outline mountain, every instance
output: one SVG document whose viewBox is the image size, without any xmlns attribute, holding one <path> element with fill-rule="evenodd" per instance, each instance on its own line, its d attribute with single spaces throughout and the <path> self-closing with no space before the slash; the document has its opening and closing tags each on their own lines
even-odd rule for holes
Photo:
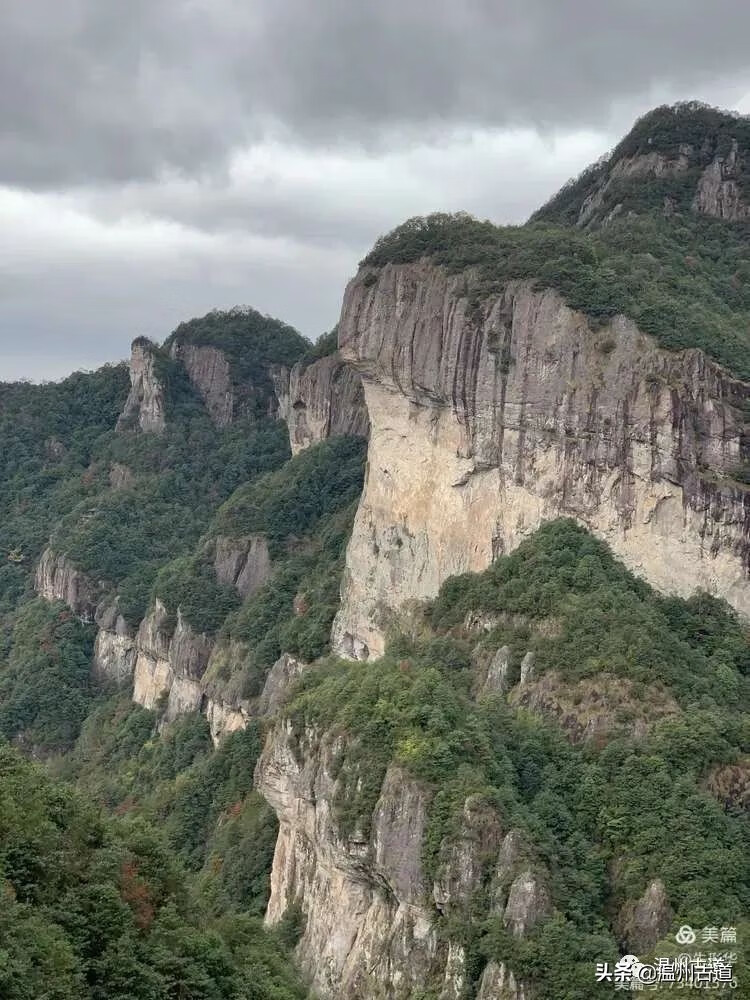
<svg viewBox="0 0 750 1000">
<path fill-rule="evenodd" d="M 602 994 L 595 967 L 624 955 L 674 957 L 677 927 L 716 927 L 732 945 L 737 997 L 750 996 L 750 971 L 741 945 L 750 933 L 750 581 L 750 221 L 747 216 L 750 127 L 746 119 L 691 103 L 650 112 L 606 158 L 563 189 L 524 226 L 500 228 L 458 213 L 410 220 L 378 241 L 345 291 L 339 326 L 313 345 L 282 323 L 244 307 L 184 322 L 160 344 L 137 337 L 128 363 L 45 386 L 0 385 L 0 733 L 11 746 L 0 751 L 9 784 L 0 808 L 0 883 L 12 905 L 0 927 L 0 995 L 220 1000 L 311 995 L 349 1000 L 588 1000 Z M 61 830 L 81 843 L 94 825 L 98 836 L 52 871 Z M 20 863 L 34 826 L 49 832 L 33 846 L 34 872 Z M 57 802 L 72 802 L 61 823 Z"/>
<path fill-rule="evenodd" d="M 645 115 L 607 157 L 590 167 L 578 178 L 570 182 L 532 217 L 532 221 L 544 221 L 590 228 L 606 225 L 620 215 L 660 212 L 666 217 L 691 213 L 733 222 L 750 221 L 750 120 L 737 114 L 722 112 L 697 102 L 660 107 Z"/>
</svg>

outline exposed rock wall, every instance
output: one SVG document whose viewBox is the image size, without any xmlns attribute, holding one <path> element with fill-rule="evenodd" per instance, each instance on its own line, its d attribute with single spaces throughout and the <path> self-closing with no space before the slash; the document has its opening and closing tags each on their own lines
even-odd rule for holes
<svg viewBox="0 0 750 1000">
<path fill-rule="evenodd" d="M 218 582 L 235 588 L 242 598 L 246 598 L 260 588 L 270 577 L 272 568 L 267 539 L 263 534 L 256 534 L 236 539 L 219 535 L 214 542 L 214 568 Z"/>
<path fill-rule="evenodd" d="M 583 227 L 588 225 L 593 221 L 602 221 L 599 214 L 607 195 L 613 187 L 624 180 L 652 177 L 661 177 L 681 174 L 689 169 L 694 151 L 692 146 L 681 146 L 678 157 L 670 158 L 661 153 L 655 152 L 627 157 L 618 160 L 589 195 L 583 200 L 576 224 Z"/>
<path fill-rule="evenodd" d="M 66 556 L 57 554 L 49 546 L 43 553 L 38 564 L 35 576 L 35 593 L 49 601 L 63 601 L 82 621 L 93 622 L 102 594 L 101 586 L 75 567 Z"/>
<path fill-rule="evenodd" d="M 334 623 L 333 638 L 336 651 L 358 658 L 381 653 L 392 612 L 408 598 L 431 599 L 449 574 L 482 570 L 498 555 L 512 549 L 545 519 L 571 515 L 605 540 L 627 565 L 662 590 L 688 596 L 698 586 L 726 599 L 745 615 L 750 615 L 748 576 L 750 492 L 730 477 L 749 452 L 744 414 L 750 403 L 750 385 L 739 382 L 695 349 L 670 354 L 622 316 L 595 330 L 585 316 L 567 307 L 557 293 L 514 281 L 478 305 L 472 301 L 473 273 L 452 275 L 428 262 L 364 270 L 347 288 L 339 331 L 341 352 L 362 374 L 371 426 L 367 476 L 347 554 L 342 607 Z"/>
<path fill-rule="evenodd" d="M 177 339 L 171 346 L 171 356 L 182 361 L 191 381 L 200 394 L 213 421 L 219 427 L 225 427 L 232 423 L 235 409 L 235 395 L 231 377 L 229 362 L 222 351 L 214 347 L 180 343 Z"/>
<path fill-rule="evenodd" d="M 717 155 L 701 175 L 693 203 L 694 210 L 726 221 L 741 222 L 750 220 L 750 204 L 744 200 L 739 181 L 741 170 L 741 158 L 737 141 L 733 140 L 729 153 L 725 156 Z"/>
<path fill-rule="evenodd" d="M 281 720 L 272 729 L 256 769 L 256 785 L 277 813 L 280 825 L 271 878 L 271 895 L 265 920 L 276 925 L 290 906 L 300 904 L 304 915 L 303 933 L 297 948 L 297 961 L 320 997 L 353 1000 L 375 996 L 390 1000 L 406 1000 L 419 988 L 437 987 L 443 1000 L 459 1000 L 468 984 L 463 948 L 439 935 L 437 902 L 443 913 L 456 914 L 469 905 L 473 893 L 485 882 L 497 883 L 498 910 L 513 933 L 521 934 L 549 912 L 549 902 L 543 885 L 528 871 L 526 854 L 505 847 L 520 841 L 512 831 L 503 838 L 498 816 L 475 796 L 466 800 L 457 838 L 442 843 L 437 878 L 432 885 L 424 874 L 421 854 L 432 792 L 394 764 L 387 770 L 372 817 L 369 835 L 343 833 L 336 822 L 338 759 L 346 746 L 339 737 L 321 736 L 310 728 L 300 737 L 289 722 Z M 523 993 L 506 971 L 504 998 L 521 1000 Z M 501 974 L 486 974 L 485 996 Z"/>
<path fill-rule="evenodd" d="M 123 410 L 117 422 L 116 431 L 121 432 L 138 426 L 143 432 L 160 433 L 165 430 L 165 396 L 164 389 L 157 376 L 155 365 L 155 354 L 157 347 L 145 338 L 137 338 L 132 345 L 129 369 L 131 388 Z"/>
<path fill-rule="evenodd" d="M 206 669 L 214 643 L 205 636 L 195 633 L 178 610 L 176 624 L 173 633 L 169 626 L 169 614 L 163 603 L 157 599 L 152 609 L 140 625 L 136 639 L 136 654 L 133 679 L 133 700 L 147 709 L 155 709 L 165 704 L 165 719 L 170 721 L 187 712 L 200 710 L 204 696 L 201 679 Z"/>
<path fill-rule="evenodd" d="M 322 358 L 306 366 L 299 362 L 290 370 L 278 366 L 272 373 L 279 406 L 279 415 L 288 425 L 292 453 L 296 454 L 310 445 L 332 436 L 345 434 L 365 436 L 369 433 L 369 422 L 361 380 L 357 371 L 336 353 Z"/>
<path fill-rule="evenodd" d="M 395 768 L 388 773 L 374 817 L 372 837 L 341 837 L 333 818 L 333 802 L 335 797 L 334 760 L 338 748 L 335 742 L 320 742 L 311 732 L 300 757 L 290 725 L 280 724 L 269 738 L 256 772 L 256 785 L 278 815 L 280 826 L 273 866 L 267 923 L 276 924 L 291 904 L 300 903 L 305 915 L 304 930 L 297 949 L 297 962 L 323 997 L 358 998 L 370 995 L 401 996 L 442 972 L 447 958 L 438 941 L 422 875 L 420 855 L 426 805 L 425 792 Z"/>
</svg>

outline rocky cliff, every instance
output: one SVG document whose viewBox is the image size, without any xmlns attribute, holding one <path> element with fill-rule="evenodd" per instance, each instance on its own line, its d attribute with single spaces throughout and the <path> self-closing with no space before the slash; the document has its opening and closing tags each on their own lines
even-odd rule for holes
<svg viewBox="0 0 750 1000">
<path fill-rule="evenodd" d="M 82 621 L 93 622 L 103 593 L 102 586 L 77 569 L 65 555 L 57 554 L 49 547 L 44 550 L 37 566 L 35 577 L 35 590 L 38 595 L 49 601 L 63 601 Z"/>
<path fill-rule="evenodd" d="M 342 360 L 336 352 L 306 366 L 302 361 L 291 368 L 277 367 L 272 373 L 279 406 L 279 415 L 288 425 L 292 452 L 295 454 L 312 444 L 332 436 L 345 434 L 367 436 L 369 432 L 369 422 L 361 380 L 355 368 Z"/>
<path fill-rule="evenodd" d="M 170 346 L 170 353 L 173 358 L 182 361 L 191 381 L 198 391 L 214 423 L 220 427 L 226 427 L 232 422 L 235 409 L 235 394 L 231 378 L 229 361 L 220 349 L 210 346 L 200 346 L 182 342 L 176 338 Z"/>
<path fill-rule="evenodd" d="M 129 370 L 131 388 L 122 412 L 117 422 L 117 430 L 121 432 L 136 427 L 146 433 L 162 433 L 165 428 L 165 390 L 158 377 L 156 369 L 156 346 L 144 337 L 133 340 Z"/>
<path fill-rule="evenodd" d="M 468 986 L 463 947 L 439 930 L 439 914 L 464 912 L 478 886 L 490 880 L 495 910 L 513 935 L 521 936 L 550 910 L 545 888 L 528 868 L 518 833 L 504 833 L 496 813 L 482 802 L 468 798 L 457 837 L 443 842 L 436 881 L 431 883 L 423 868 L 422 849 L 432 791 L 394 764 L 385 775 L 367 834 L 342 832 L 336 816 L 340 793 L 338 761 L 345 749 L 344 737 L 309 730 L 297 734 L 290 722 L 280 720 L 271 731 L 256 770 L 256 785 L 277 813 L 280 825 L 273 866 L 267 922 L 276 925 L 292 905 L 301 907 L 304 927 L 297 949 L 298 962 L 321 997 L 351 1000 L 377 996 L 393 1000 L 405 1000 L 419 989 L 434 989 L 442 1000 L 460 1000 Z M 483 973 L 479 996 L 521 1000 L 525 993 L 505 966 L 492 962 Z"/>
<path fill-rule="evenodd" d="M 749 616 L 750 491 L 734 478 L 749 454 L 746 415 L 750 406 L 750 388 L 696 350 L 666 352 L 622 315 L 600 326 L 568 307 L 557 293 L 512 280 L 496 293 L 481 297 L 475 272 L 452 273 L 428 261 L 363 269 L 346 289 L 339 332 L 341 353 L 362 375 L 371 427 L 367 477 L 347 555 L 342 607 L 334 625 L 334 647 L 348 656 L 380 654 L 393 611 L 408 598 L 430 599 L 449 575 L 482 569 L 549 517 L 573 516 L 608 543 L 627 565 L 663 591 L 687 595 L 699 586 L 725 599 Z"/>
<path fill-rule="evenodd" d="M 677 211 L 696 214 L 736 223 L 750 220 L 750 119 L 704 106 L 696 101 L 656 109 L 644 116 L 610 154 L 568 184 L 531 218 L 535 221 L 562 222 L 588 228 L 607 224 L 619 216 L 656 211 L 668 217 Z"/>
</svg>

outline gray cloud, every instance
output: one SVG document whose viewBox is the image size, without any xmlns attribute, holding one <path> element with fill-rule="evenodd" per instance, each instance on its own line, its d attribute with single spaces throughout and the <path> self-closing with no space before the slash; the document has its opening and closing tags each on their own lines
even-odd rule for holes
<svg viewBox="0 0 750 1000">
<path fill-rule="evenodd" d="M 0 0 L 0 182 L 36 187 L 154 178 L 168 167 L 194 176 L 221 170 L 232 150 L 272 133 L 315 144 L 363 142 L 375 148 L 464 126 L 591 127 L 606 124 L 614 102 L 636 100 L 654 88 L 695 91 L 707 80 L 747 73 L 750 8 L 743 0 L 718 0 L 708 12 L 704 0 L 480 0 L 314 0 L 111 0 Z"/>
<path fill-rule="evenodd" d="M 0 377 L 48 378 L 124 356 L 133 335 L 163 339 L 182 318 L 245 302 L 316 336 L 336 321 L 344 283 L 375 238 L 411 214 L 463 208 L 498 222 L 520 222 L 564 181 L 611 146 L 636 115 L 663 101 L 696 97 L 750 111 L 750 8 L 744 0 L 648 0 L 262 0 L 0 0 Z"/>
</svg>

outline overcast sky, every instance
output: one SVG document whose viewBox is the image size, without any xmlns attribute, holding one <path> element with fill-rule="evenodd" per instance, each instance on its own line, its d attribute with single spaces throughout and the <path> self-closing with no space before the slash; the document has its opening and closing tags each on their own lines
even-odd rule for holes
<svg viewBox="0 0 750 1000">
<path fill-rule="evenodd" d="M 637 115 L 664 101 L 695 98 L 750 113 L 750 3 L 740 0 L 449 0 L 0 0 L 0 379 L 48 379 L 124 357 L 134 335 L 163 340 L 180 320 L 217 308 L 246 303 L 285 320 L 313 339 L 336 323 L 344 284 L 376 237 L 412 214 L 464 209 L 497 222 L 521 222 L 568 178 L 611 147 Z"/>
</svg>

